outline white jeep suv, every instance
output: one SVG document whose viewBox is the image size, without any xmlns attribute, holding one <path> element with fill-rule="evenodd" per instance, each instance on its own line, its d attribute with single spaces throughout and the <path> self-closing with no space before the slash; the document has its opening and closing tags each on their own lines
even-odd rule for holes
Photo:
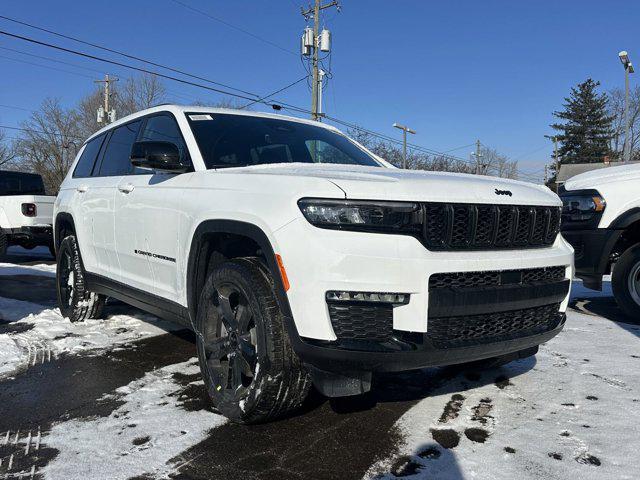
<svg viewBox="0 0 640 480">
<path fill-rule="evenodd" d="M 405 370 L 488 359 L 498 363 L 535 354 L 538 346 L 563 328 L 572 274 L 572 249 L 559 234 L 561 201 L 545 187 L 490 177 L 398 170 L 332 127 L 306 120 L 252 112 L 164 105 L 123 118 L 95 134 L 86 142 L 61 188 L 54 207 L 58 296 L 62 313 L 74 321 L 99 317 L 106 297 L 114 297 L 166 319 L 179 322 L 194 330 L 202 375 L 214 405 L 225 415 L 239 422 L 265 421 L 300 406 L 312 384 L 327 396 L 355 395 L 370 389 L 372 372 Z"/>
</svg>

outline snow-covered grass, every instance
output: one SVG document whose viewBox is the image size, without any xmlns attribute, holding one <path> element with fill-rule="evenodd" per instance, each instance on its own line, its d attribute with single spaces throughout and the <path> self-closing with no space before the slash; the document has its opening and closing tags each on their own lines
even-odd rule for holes
<svg viewBox="0 0 640 480">
<path fill-rule="evenodd" d="M 45 479 L 73 479 L 78 478 L 122 480 L 145 474 L 164 479 L 180 465 L 169 462 L 183 451 L 205 439 L 209 430 L 223 424 L 227 419 L 207 410 L 188 410 L 181 407 L 178 393 L 185 387 L 173 378 L 176 373 L 183 375 L 196 375 L 199 371 L 196 358 L 189 361 L 172 365 L 149 372 L 144 377 L 118 389 L 103 400 L 115 400 L 123 403 L 107 417 L 74 420 L 54 425 L 42 440 L 44 444 L 59 451 L 55 459 L 44 468 Z"/>
<path fill-rule="evenodd" d="M 61 316 L 58 309 L 50 309 L 34 303 L 0 297 L 0 320 L 12 323 L 4 325 L 8 332 L 0 334 L 0 378 L 13 374 L 27 366 L 46 361 L 62 353 L 75 354 L 90 351 L 98 352 L 102 350 L 143 338 L 159 335 L 180 328 L 173 324 L 159 320 L 154 316 L 141 313 L 133 315 L 112 315 L 103 320 L 88 320 L 84 322 L 73 323 Z"/>
<path fill-rule="evenodd" d="M 370 477 L 383 473 L 383 478 L 394 478 L 390 472 L 414 471 L 414 478 L 472 479 L 633 479 L 638 478 L 637 449 L 640 426 L 640 327 L 570 310 L 566 326 L 562 333 L 541 348 L 535 359 L 526 359 L 480 374 L 456 377 L 406 412 L 396 424 L 405 437 L 397 456 L 371 466 Z M 603 296 L 577 285 L 573 296 Z M 441 441 L 451 448 L 444 448 L 437 440 Z M 605 296 L 611 286 L 605 285 Z"/>
</svg>

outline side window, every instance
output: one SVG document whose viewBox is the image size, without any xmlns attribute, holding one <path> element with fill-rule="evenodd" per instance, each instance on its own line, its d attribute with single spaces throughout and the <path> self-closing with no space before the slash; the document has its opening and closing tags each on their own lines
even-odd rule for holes
<svg viewBox="0 0 640 480">
<path fill-rule="evenodd" d="M 189 157 L 186 145 L 181 134 L 179 127 L 175 119 L 169 114 L 155 115 L 157 116 L 148 117 L 141 133 L 139 141 L 158 141 L 171 142 L 177 146 L 185 162 L 189 164 Z"/>
<path fill-rule="evenodd" d="M 132 170 L 132 166 L 130 160 L 131 149 L 136 139 L 141 123 L 139 120 L 121 126 L 114 129 L 112 134 L 105 149 L 98 176 L 107 176 L 128 175 Z"/>
<path fill-rule="evenodd" d="M 102 134 L 87 143 L 82 154 L 79 159 L 72 176 L 74 178 L 85 178 L 90 177 L 97 157 L 105 137 L 105 134 Z"/>
</svg>

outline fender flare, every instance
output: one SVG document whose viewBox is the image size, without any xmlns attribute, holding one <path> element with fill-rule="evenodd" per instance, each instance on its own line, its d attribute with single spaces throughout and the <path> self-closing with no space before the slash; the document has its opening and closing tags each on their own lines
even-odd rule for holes
<svg viewBox="0 0 640 480">
<path fill-rule="evenodd" d="M 57 250 L 62 239 L 60 237 L 63 222 L 69 223 L 72 227 L 75 232 L 75 223 L 73 218 L 71 214 L 66 212 L 61 212 L 57 214 L 54 224 L 54 228 L 53 232 L 54 238 L 54 243 L 56 250 Z"/>
<path fill-rule="evenodd" d="M 191 323 L 195 326 L 196 305 L 198 300 L 195 296 L 196 280 L 196 267 L 199 261 L 199 254 L 201 250 L 203 235 L 211 233 L 225 233 L 245 236 L 256 242 L 264 254 L 269 269 L 275 283 L 277 299 L 284 316 L 291 320 L 285 322 L 290 326 L 293 322 L 290 305 L 286 294 L 273 248 L 269 239 L 263 230 L 254 224 L 233 220 L 206 220 L 199 224 L 192 237 L 187 266 L 186 286 L 187 290 L 187 302 Z"/>
<path fill-rule="evenodd" d="M 625 212 L 612 221 L 610 225 L 606 228 L 611 229 L 624 229 L 628 227 L 632 224 L 640 220 L 640 207 L 635 207 Z"/>
</svg>

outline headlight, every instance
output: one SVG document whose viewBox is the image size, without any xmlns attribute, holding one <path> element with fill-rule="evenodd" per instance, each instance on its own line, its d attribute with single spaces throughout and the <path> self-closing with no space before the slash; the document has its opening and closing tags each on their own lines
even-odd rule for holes
<svg viewBox="0 0 640 480">
<path fill-rule="evenodd" d="M 374 232 L 397 233 L 417 235 L 421 233 L 422 215 L 422 208 L 418 203 L 402 202 L 355 201 L 345 200 L 317 199 L 300 199 L 298 204 L 305 218 L 312 224 L 318 227 L 324 228 Z"/>
<path fill-rule="evenodd" d="M 583 194 L 579 194 L 565 195 L 561 196 L 563 203 L 562 215 L 565 221 L 586 221 L 591 219 L 598 213 L 605 211 L 606 203 L 602 196 L 596 193 L 587 193 Z"/>
</svg>

